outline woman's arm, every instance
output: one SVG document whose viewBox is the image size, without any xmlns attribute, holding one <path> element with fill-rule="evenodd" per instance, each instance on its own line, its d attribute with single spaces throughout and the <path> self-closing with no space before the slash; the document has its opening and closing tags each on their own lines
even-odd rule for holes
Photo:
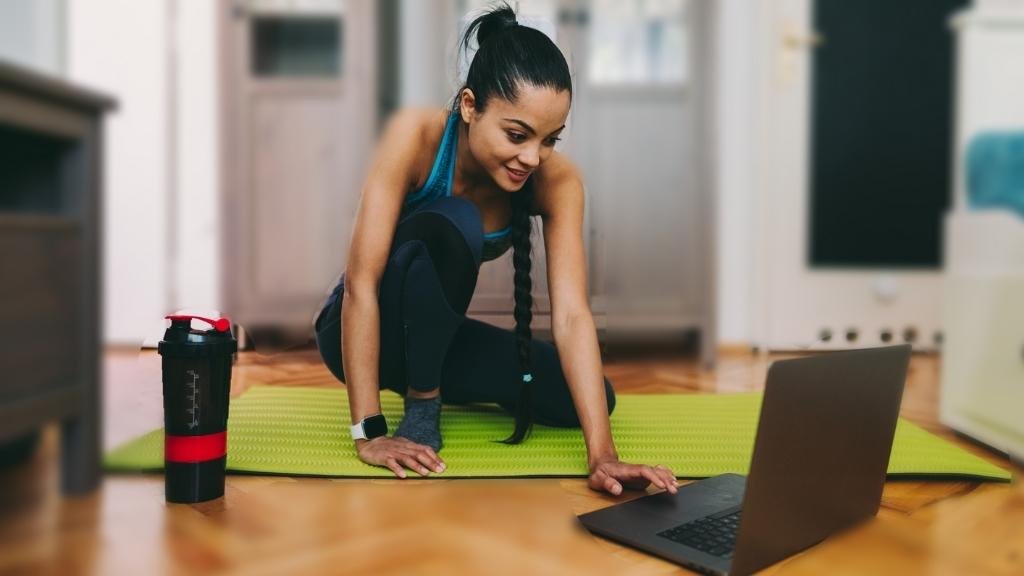
<svg viewBox="0 0 1024 576">
<path fill-rule="evenodd" d="M 583 238 L 584 191 L 576 169 L 562 156 L 553 153 L 537 183 L 536 199 L 543 222 L 549 293 L 552 310 L 552 331 L 563 369 L 583 430 L 590 463 L 617 456 L 611 435 L 601 362 L 594 323 L 587 299 L 587 278 Z"/>
<path fill-rule="evenodd" d="M 588 464 L 591 471 L 591 487 L 619 494 L 623 482 L 629 487 L 642 487 L 651 482 L 670 491 L 675 491 L 675 480 L 668 469 L 620 463 L 611 434 L 604 379 L 595 326 L 588 302 L 587 270 L 583 239 L 583 224 L 585 197 L 582 181 L 576 168 L 563 156 L 556 153 L 550 158 L 538 180 L 536 202 L 543 219 L 549 293 L 552 311 L 552 330 L 561 363 L 582 428 L 588 454 Z"/>
<path fill-rule="evenodd" d="M 427 112 L 419 110 L 403 110 L 392 117 L 378 146 L 363 188 L 347 261 L 341 321 L 343 369 L 346 377 L 351 421 L 355 424 L 368 416 L 380 413 L 379 373 L 380 331 L 378 289 L 388 258 L 392 241 L 406 192 L 416 182 L 415 169 L 418 152 L 422 150 L 421 137 Z M 402 466 L 427 474 L 426 465 L 438 472 L 442 469 L 441 461 L 430 448 L 417 445 L 406 440 L 382 437 L 356 441 L 360 458 L 369 463 L 388 467 L 401 477 L 406 476 Z"/>
<path fill-rule="evenodd" d="M 391 119 L 377 148 L 363 187 L 348 254 L 341 319 L 343 368 L 348 389 L 350 414 L 353 424 L 380 411 L 378 371 L 380 333 L 378 295 L 379 284 L 385 267 L 404 196 L 411 180 L 412 150 L 404 143 L 417 141 L 417 118 L 410 112 L 401 112 Z"/>
</svg>

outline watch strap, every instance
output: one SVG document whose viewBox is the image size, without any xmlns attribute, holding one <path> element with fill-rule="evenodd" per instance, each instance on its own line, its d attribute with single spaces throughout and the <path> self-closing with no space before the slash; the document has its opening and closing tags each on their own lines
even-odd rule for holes
<svg viewBox="0 0 1024 576">
<path fill-rule="evenodd" d="M 353 440 L 367 439 L 364 429 L 363 420 L 350 427 L 351 436 Z"/>
<path fill-rule="evenodd" d="M 378 413 L 367 417 L 350 427 L 350 434 L 354 440 L 365 439 L 372 439 L 387 434 L 387 424 L 383 415 Z M 368 422 L 372 424 L 368 429 L 367 425 Z"/>
</svg>

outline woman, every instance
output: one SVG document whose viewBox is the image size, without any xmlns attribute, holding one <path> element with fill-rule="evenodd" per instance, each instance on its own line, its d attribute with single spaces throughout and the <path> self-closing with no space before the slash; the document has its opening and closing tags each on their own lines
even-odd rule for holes
<svg viewBox="0 0 1024 576">
<path fill-rule="evenodd" d="M 588 455 L 590 488 L 618 494 L 625 488 L 643 489 L 651 483 L 675 493 L 677 483 L 669 469 L 619 462 L 610 432 L 609 415 L 614 407 L 614 392 L 602 372 L 595 327 L 588 307 L 582 228 L 585 194 L 576 167 L 554 149 L 569 113 L 572 86 L 567 64 L 561 52 L 542 32 L 518 25 L 514 11 L 505 4 L 473 20 L 461 41 L 463 51 L 475 31 L 479 47 L 450 111 L 403 110 L 390 119 L 363 190 L 345 273 L 316 320 L 317 343 L 325 363 L 347 386 L 355 441 L 361 461 L 388 468 L 403 479 L 408 469 L 424 475 L 443 472 L 439 426 L 441 403 L 495 402 L 515 415 L 515 430 L 505 443 L 523 442 L 533 421 L 552 426 L 582 426 Z M 496 258 L 513 247 L 516 329 L 512 332 L 465 317 L 481 262 Z M 531 339 L 531 215 L 540 215 L 543 222 L 555 345 Z M 379 389 L 384 387 L 405 396 L 405 416 L 391 438 L 381 415 Z"/>
</svg>

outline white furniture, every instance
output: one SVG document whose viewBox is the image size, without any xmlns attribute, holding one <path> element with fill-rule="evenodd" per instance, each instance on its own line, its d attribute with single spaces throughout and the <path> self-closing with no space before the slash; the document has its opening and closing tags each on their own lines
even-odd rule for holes
<svg viewBox="0 0 1024 576">
<path fill-rule="evenodd" d="M 944 345 L 940 410 L 940 422 L 1024 461 L 1024 218 L 1010 210 L 971 210 L 968 206 L 964 161 L 968 144 L 973 136 L 989 130 L 1024 130 L 1024 69 L 1019 66 L 1019 55 L 1024 53 L 1024 10 L 981 8 L 965 11 L 952 21 L 958 37 L 958 85 L 955 207 L 946 220 L 946 270 L 944 290 L 944 323 L 946 338 Z"/>
</svg>

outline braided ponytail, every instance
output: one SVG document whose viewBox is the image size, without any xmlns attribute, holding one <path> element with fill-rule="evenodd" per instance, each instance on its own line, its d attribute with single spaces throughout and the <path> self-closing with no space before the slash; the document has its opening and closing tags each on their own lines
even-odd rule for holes
<svg viewBox="0 0 1024 576">
<path fill-rule="evenodd" d="M 513 195 L 510 237 L 513 249 L 514 283 L 514 310 L 516 342 L 522 379 L 522 386 L 515 413 L 515 427 L 512 435 L 502 442 L 509 444 L 517 444 L 523 441 L 529 432 L 532 425 L 532 406 L 531 391 L 533 386 L 531 368 L 532 329 L 532 307 L 531 248 L 532 222 L 530 218 L 530 208 L 533 197 L 533 182 L 531 177 L 519 192 Z"/>
</svg>

